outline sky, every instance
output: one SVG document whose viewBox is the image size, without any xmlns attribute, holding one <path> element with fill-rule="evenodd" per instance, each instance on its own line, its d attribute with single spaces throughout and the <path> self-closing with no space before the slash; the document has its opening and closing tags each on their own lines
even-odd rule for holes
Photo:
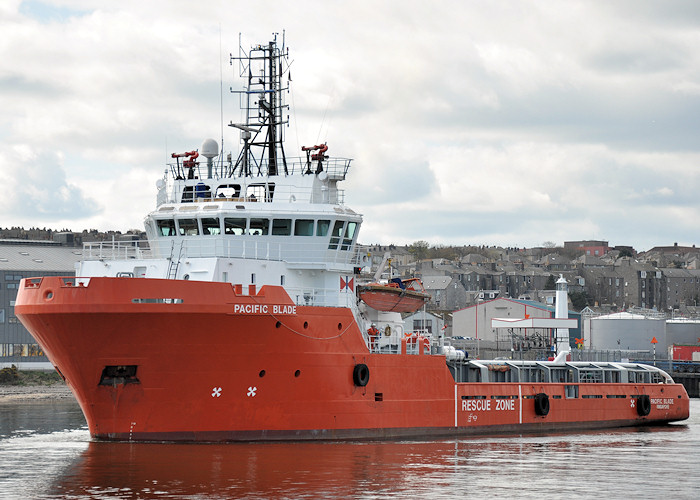
<svg viewBox="0 0 700 500">
<path fill-rule="evenodd" d="M 227 89 L 240 83 L 228 55 L 238 53 L 240 33 L 244 48 L 284 36 L 291 60 L 290 124 L 285 149 L 287 156 L 301 155 L 300 147 L 327 142 L 330 155 L 354 158 L 344 187 L 346 204 L 365 217 L 358 241 L 367 244 L 410 244 L 421 239 L 432 245 L 494 245 L 523 248 L 583 239 L 603 240 L 643 251 L 658 245 L 696 245 L 700 224 L 700 1 L 526 1 L 306 0 L 302 2 L 138 0 L 3 0 L 0 6 L 0 173 L 4 189 L 0 199 L 0 228 L 12 226 L 110 230 L 142 229 L 144 216 L 155 207 L 156 181 L 162 177 L 170 153 L 198 149 L 205 138 L 221 139 L 222 124 L 239 118 L 238 100 Z M 238 133 L 224 126 L 224 150 L 238 152 Z"/>
</svg>

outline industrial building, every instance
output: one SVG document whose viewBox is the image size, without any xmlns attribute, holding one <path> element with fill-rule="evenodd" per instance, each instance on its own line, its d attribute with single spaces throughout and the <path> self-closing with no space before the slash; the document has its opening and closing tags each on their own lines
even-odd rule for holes
<svg viewBox="0 0 700 500">
<path fill-rule="evenodd" d="M 44 276 L 75 276 L 75 263 L 81 259 L 82 255 L 81 249 L 63 246 L 59 243 L 51 241 L 7 240 L 0 240 L 0 368 L 13 365 L 23 370 L 34 369 L 52 369 L 52 366 L 39 345 L 14 315 L 14 305 L 20 285 L 22 278 Z"/>
<path fill-rule="evenodd" d="M 552 342 L 552 333 L 550 328 L 536 328 L 526 331 L 505 331 L 492 327 L 492 320 L 498 318 L 504 319 L 555 318 L 555 308 L 541 303 L 527 300 L 504 298 L 499 298 L 494 300 L 484 301 L 472 306 L 453 312 L 453 320 L 452 335 L 474 339 L 493 344 L 497 350 L 502 350 L 500 344 L 507 345 L 509 351 L 511 344 L 517 343 L 519 348 L 527 350 L 533 349 L 542 350 L 550 349 Z M 580 337 L 580 326 L 569 330 L 569 345 L 574 349 L 576 338 Z M 579 320 L 580 325 L 580 314 L 569 310 L 568 317 Z"/>
<path fill-rule="evenodd" d="M 700 344 L 700 321 L 682 318 L 669 319 L 662 313 L 649 310 L 633 310 L 629 312 L 623 312 L 596 316 L 584 313 L 582 322 L 584 343 L 586 348 L 596 350 L 610 350 L 655 352 L 657 359 L 667 359 L 670 348 L 675 345 L 695 345 Z"/>
</svg>

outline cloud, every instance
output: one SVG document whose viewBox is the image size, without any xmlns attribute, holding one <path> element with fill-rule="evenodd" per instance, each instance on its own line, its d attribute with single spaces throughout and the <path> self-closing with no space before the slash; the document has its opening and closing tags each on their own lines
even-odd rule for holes
<svg viewBox="0 0 700 500">
<path fill-rule="evenodd" d="M 33 217 L 105 229 L 140 227 L 144 214 L 153 207 L 155 180 L 160 177 L 170 152 L 196 149 L 207 136 L 220 140 L 222 122 L 239 121 L 238 99 L 227 90 L 238 84 L 238 67 L 229 65 L 229 53 L 237 54 L 240 31 L 244 48 L 269 41 L 276 30 L 291 49 L 290 127 L 286 130 L 288 156 L 299 156 L 301 146 L 328 142 L 330 154 L 355 158 L 346 183 L 346 203 L 366 216 L 360 241 L 453 243 L 535 245 L 547 240 L 598 238 L 643 248 L 691 239 L 698 233 L 697 166 L 700 153 L 700 59 L 695 48 L 700 37 L 700 7 L 693 1 L 675 2 L 673 10 L 661 2 L 565 3 L 451 1 L 427 3 L 415 0 L 341 3 L 310 0 L 304 8 L 280 2 L 200 1 L 195 10 L 189 2 L 68 0 L 10 1 L 0 6 L 3 18 L 0 141 L 7 162 L 20 168 L 5 169 L 13 192 L 0 203 L 4 225 L 35 225 Z M 238 135 L 224 126 L 224 147 L 237 155 Z"/>
<path fill-rule="evenodd" d="M 80 188 L 66 180 L 61 153 L 51 153 L 40 150 L 36 150 L 25 144 L 19 144 L 10 148 L 5 158 L 13 168 L 12 174 L 6 176 L 4 182 L 4 196 L 0 198 L 0 210 L 5 216 L 6 223 L 12 220 L 21 220 L 28 225 L 44 225 L 72 219 L 75 220 L 83 218 L 88 214 L 97 215 L 101 210 L 96 201 L 85 195 Z"/>
</svg>

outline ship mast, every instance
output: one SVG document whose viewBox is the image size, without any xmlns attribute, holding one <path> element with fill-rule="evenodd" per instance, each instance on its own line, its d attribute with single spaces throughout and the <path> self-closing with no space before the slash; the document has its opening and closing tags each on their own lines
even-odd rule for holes
<svg viewBox="0 0 700 500">
<path fill-rule="evenodd" d="M 232 176 L 238 170 L 240 175 L 246 176 L 261 175 L 274 176 L 288 173 L 286 158 L 283 147 L 284 137 L 283 128 L 288 122 L 288 115 L 283 114 L 288 108 L 284 101 L 284 93 L 289 87 L 289 78 L 283 87 L 282 78 L 289 73 L 288 50 L 284 45 L 284 35 L 281 49 L 277 44 L 277 33 L 267 45 L 256 45 L 246 53 L 239 41 L 239 56 L 230 56 L 231 65 L 238 60 L 240 76 L 247 82 L 242 91 L 231 88 L 231 92 L 239 95 L 241 108 L 245 115 L 245 123 L 229 123 L 230 126 L 241 130 L 242 149 L 237 160 L 230 173 Z"/>
</svg>

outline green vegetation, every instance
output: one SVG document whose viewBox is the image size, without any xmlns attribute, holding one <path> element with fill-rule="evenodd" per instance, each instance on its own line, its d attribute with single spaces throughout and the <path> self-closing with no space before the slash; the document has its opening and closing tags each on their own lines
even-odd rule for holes
<svg viewBox="0 0 700 500">
<path fill-rule="evenodd" d="M 628 257 L 632 258 L 633 256 L 632 251 L 626 248 L 622 248 L 619 253 L 618 258 L 627 257 Z"/>
<path fill-rule="evenodd" d="M 555 279 L 553 275 L 550 275 L 547 280 L 544 287 L 545 290 L 556 290 L 556 283 Z"/>
<path fill-rule="evenodd" d="M 577 311 L 580 311 L 589 305 L 589 299 L 586 292 L 569 292 L 569 297 L 571 301 L 573 309 Z"/>
<path fill-rule="evenodd" d="M 17 370 L 16 366 L 12 365 L 11 367 L 4 368 L 0 370 L 0 385 L 32 386 L 35 385 L 46 385 L 63 384 L 63 381 L 57 372 L 33 371 L 21 371 Z"/>
</svg>

